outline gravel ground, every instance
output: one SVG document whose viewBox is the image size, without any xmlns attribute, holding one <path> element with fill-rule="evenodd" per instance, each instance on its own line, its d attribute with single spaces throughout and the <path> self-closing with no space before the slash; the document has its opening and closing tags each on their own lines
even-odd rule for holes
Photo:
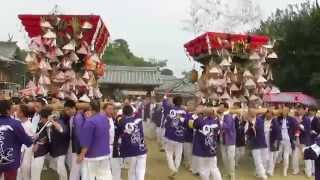
<svg viewBox="0 0 320 180">
<path fill-rule="evenodd" d="M 146 175 L 146 180 L 168 180 L 169 168 L 168 170 L 167 164 L 164 153 L 159 151 L 157 143 L 153 140 L 147 140 L 148 150 L 148 155 Z M 239 168 L 236 171 L 236 180 L 255 180 L 254 173 L 253 161 L 248 158 L 242 161 Z M 290 171 L 288 177 L 284 177 L 280 175 L 283 167 L 279 166 L 276 169 L 275 176 L 268 179 L 273 180 L 305 180 L 309 179 L 303 176 L 304 175 L 296 176 L 290 175 Z M 194 176 L 183 168 L 182 167 L 178 175 L 177 174 L 176 180 L 199 180 L 200 178 Z M 55 173 L 50 170 L 43 172 L 42 180 L 57 180 L 58 178 Z M 221 169 L 222 175 L 223 173 L 223 169 Z M 124 177 L 126 174 L 124 171 Z M 123 178 L 125 180 L 128 178 Z M 226 179 L 228 178 L 223 178 Z"/>
</svg>

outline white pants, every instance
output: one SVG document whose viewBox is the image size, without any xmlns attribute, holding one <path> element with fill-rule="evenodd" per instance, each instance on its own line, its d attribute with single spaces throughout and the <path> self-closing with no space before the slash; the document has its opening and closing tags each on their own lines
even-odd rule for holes
<svg viewBox="0 0 320 180">
<path fill-rule="evenodd" d="M 164 135 L 165 131 L 164 128 L 157 127 L 156 130 L 156 135 L 157 141 L 160 145 L 162 150 L 165 146 L 164 139 Z"/>
<path fill-rule="evenodd" d="M 254 163 L 256 170 L 256 175 L 261 178 L 266 178 L 266 172 L 268 156 L 268 149 L 266 148 L 262 148 L 264 149 L 254 149 L 252 150 L 253 160 L 254 158 Z"/>
<path fill-rule="evenodd" d="M 199 173 L 199 157 L 194 155 L 192 155 L 192 160 L 191 169 L 192 173 L 195 173 L 193 174 L 198 173 Z"/>
<path fill-rule="evenodd" d="M 121 180 L 121 168 L 123 159 L 121 158 L 112 158 L 110 159 L 112 178 L 113 176 L 113 180 Z"/>
<path fill-rule="evenodd" d="M 71 157 L 71 161 L 70 170 L 69 180 L 80 180 L 81 174 L 81 163 L 80 165 L 77 161 L 77 157 L 78 155 L 76 153 L 72 153 Z"/>
<path fill-rule="evenodd" d="M 156 137 L 156 132 L 155 134 L 156 126 L 153 122 L 151 122 L 150 118 L 146 118 L 148 119 L 145 121 L 143 121 L 143 123 L 144 133 L 146 137 L 152 139 Z"/>
<path fill-rule="evenodd" d="M 23 152 L 21 165 L 19 169 L 17 179 L 20 180 L 30 180 L 31 178 L 31 164 L 33 157 L 33 155 L 32 148 L 25 148 Z"/>
<path fill-rule="evenodd" d="M 147 154 L 133 157 L 126 158 L 126 162 L 127 160 L 129 164 L 128 176 L 128 180 L 144 180 L 146 169 L 146 162 L 147 156 L 145 155 Z"/>
<path fill-rule="evenodd" d="M 32 158 L 33 159 L 31 163 L 31 180 L 41 180 L 41 173 L 43 168 L 45 157 L 46 156 L 40 156 L 42 157 Z"/>
<path fill-rule="evenodd" d="M 289 158 L 292 152 L 292 149 L 291 144 L 289 140 L 283 140 L 282 142 L 281 140 L 280 149 L 280 155 L 279 153 L 280 158 L 283 158 L 283 175 L 286 176 L 287 176 L 287 172 L 289 167 Z"/>
<path fill-rule="evenodd" d="M 89 160 L 85 159 L 82 166 L 83 170 L 83 179 L 86 180 L 112 180 L 112 177 L 109 163 L 109 159 L 99 160 Z"/>
<path fill-rule="evenodd" d="M 68 150 L 66 157 L 66 164 L 69 170 L 71 171 L 73 160 L 73 155 L 74 153 L 72 151 L 72 143 L 70 142 Z"/>
<path fill-rule="evenodd" d="M 236 152 L 235 156 L 236 166 L 238 166 L 240 162 L 243 158 L 245 155 L 245 153 L 246 147 L 244 146 L 240 147 L 236 147 Z"/>
<path fill-rule="evenodd" d="M 235 145 L 221 145 L 220 148 L 221 148 L 221 152 L 223 163 L 228 175 L 229 175 L 231 179 L 234 179 L 235 177 Z"/>
<path fill-rule="evenodd" d="M 192 143 L 185 143 L 184 142 L 183 147 L 184 163 L 187 168 L 191 168 L 192 160 L 192 145 L 193 147 Z"/>
<path fill-rule="evenodd" d="M 68 180 L 68 176 L 65 163 L 66 161 L 66 156 L 64 155 L 60 156 L 59 156 L 51 159 L 52 163 L 51 166 L 53 165 L 52 169 L 56 170 L 57 174 L 58 174 L 59 180 Z"/>
<path fill-rule="evenodd" d="M 183 150 L 183 143 L 176 142 L 171 140 L 167 140 L 166 143 L 166 155 L 169 167 L 172 172 L 178 172 L 178 170 L 180 166 Z"/>
<path fill-rule="evenodd" d="M 199 161 L 199 169 L 201 180 L 210 180 L 210 177 L 214 178 L 212 179 L 215 180 L 222 180 L 221 174 L 219 168 L 218 170 L 217 162 L 217 158 L 215 157 L 198 157 Z"/>
<path fill-rule="evenodd" d="M 292 166 L 293 172 L 294 174 L 298 174 L 300 170 L 299 165 L 300 167 L 300 160 L 303 153 L 304 145 L 297 145 L 295 149 L 292 154 Z M 312 176 L 313 162 L 310 160 L 304 160 L 305 169 L 305 173 L 307 177 L 311 177 Z"/>
<path fill-rule="evenodd" d="M 265 162 L 266 170 L 267 174 L 271 176 L 273 176 L 274 172 L 275 164 L 276 164 L 277 152 L 271 152 L 269 149 L 268 152 L 266 152 L 268 155 L 267 161 Z"/>
</svg>

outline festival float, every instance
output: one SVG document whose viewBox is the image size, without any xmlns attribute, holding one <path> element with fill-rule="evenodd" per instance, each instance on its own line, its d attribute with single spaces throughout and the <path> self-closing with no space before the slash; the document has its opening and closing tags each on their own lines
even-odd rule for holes
<svg viewBox="0 0 320 180">
<path fill-rule="evenodd" d="M 28 70 L 32 75 L 33 79 L 28 83 L 27 87 L 24 91 L 25 94 L 31 93 L 32 96 L 42 96 L 46 97 L 50 96 L 60 99 L 71 99 L 75 101 L 79 101 L 87 102 L 91 99 L 98 99 L 102 97 L 97 81 L 100 77 L 104 76 L 105 66 L 101 59 L 109 39 L 109 33 L 107 28 L 103 22 L 100 16 L 94 15 L 58 15 L 54 14 L 44 15 L 34 15 L 24 14 L 18 16 L 30 39 L 28 55 L 25 60 L 27 64 Z"/>
<path fill-rule="evenodd" d="M 271 65 L 277 61 L 278 57 L 273 48 L 273 43 L 269 37 L 261 35 L 252 35 L 234 34 L 211 32 L 207 32 L 184 45 L 188 57 L 201 64 L 202 70 L 201 75 L 198 75 L 198 71 L 192 69 L 192 81 L 198 84 L 201 96 L 206 98 L 208 102 L 212 103 L 214 105 L 220 102 L 226 102 L 231 106 L 236 103 L 240 103 L 244 106 L 248 105 L 259 106 L 263 103 L 262 99 L 264 94 L 267 94 L 280 91 L 276 87 L 272 85 L 273 78 Z"/>
</svg>

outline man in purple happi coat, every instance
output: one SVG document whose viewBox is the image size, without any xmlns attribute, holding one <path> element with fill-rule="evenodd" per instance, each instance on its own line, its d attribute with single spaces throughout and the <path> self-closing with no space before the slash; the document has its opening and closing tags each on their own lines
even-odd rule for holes
<svg viewBox="0 0 320 180">
<path fill-rule="evenodd" d="M 32 145 L 32 138 L 27 135 L 19 121 L 13 119 L 9 117 L 11 106 L 10 102 L 6 100 L 0 100 L 0 178 L 3 174 L 5 180 L 16 180 L 17 174 L 17 169 L 19 168 L 21 159 L 21 148 L 23 144 L 29 147 Z"/>
<path fill-rule="evenodd" d="M 183 98 L 179 96 L 177 96 L 173 98 L 173 106 L 169 103 L 167 98 L 165 97 L 163 101 L 163 105 L 164 113 L 168 113 L 165 120 L 165 138 L 167 139 L 166 144 L 166 154 L 169 167 L 171 171 L 170 178 L 173 179 L 177 173 L 180 166 L 183 150 L 183 145 L 185 138 L 185 125 L 184 121 L 186 121 L 186 112 L 182 107 Z"/>
<path fill-rule="evenodd" d="M 228 174 L 230 180 L 235 180 L 235 153 L 236 145 L 235 147 L 236 141 L 236 134 L 235 121 L 232 115 L 229 111 L 228 112 L 229 107 L 227 103 L 221 103 L 219 107 L 219 112 L 222 113 L 221 118 L 220 116 L 221 130 L 221 142 L 220 140 L 221 146 L 220 145 L 221 149 L 222 158 L 224 165 L 227 170 L 227 174 Z"/>
<path fill-rule="evenodd" d="M 82 148 L 78 159 L 78 163 L 83 161 L 83 178 L 87 180 L 111 180 L 112 178 L 109 161 L 110 155 L 109 131 L 110 125 L 105 113 L 100 113 L 100 103 L 98 100 L 90 101 L 90 111 L 89 116 L 84 125 L 82 133 L 80 137 L 80 143 Z"/>
</svg>

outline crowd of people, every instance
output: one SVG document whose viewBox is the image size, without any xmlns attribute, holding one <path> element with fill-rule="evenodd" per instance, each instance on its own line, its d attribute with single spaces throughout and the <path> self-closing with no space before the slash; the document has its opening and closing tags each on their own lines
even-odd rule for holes
<svg viewBox="0 0 320 180">
<path fill-rule="evenodd" d="M 175 97 L 170 104 L 167 98 L 162 102 L 164 123 L 160 127 L 164 133 L 163 139 L 160 133 L 161 144 L 165 144 L 165 149 L 169 168 L 171 172 L 170 178 L 173 179 L 178 172 L 181 162 L 181 157 L 184 157 L 185 166 L 196 175 L 199 174 L 202 180 L 208 180 L 212 178 L 215 180 L 221 180 L 222 178 L 216 158 L 221 157 L 222 163 L 226 174 L 230 180 L 236 180 L 235 168 L 241 165 L 247 149 L 255 167 L 255 176 L 259 179 L 268 179 L 274 175 L 275 165 L 283 163 L 282 174 L 285 178 L 288 174 L 290 162 L 291 161 L 293 175 L 300 175 L 300 163 L 304 156 L 304 150 L 311 147 L 312 151 L 320 153 L 320 149 L 315 148 L 320 134 L 320 114 L 316 107 L 307 107 L 300 104 L 290 108 L 288 105 L 274 106 L 268 105 L 267 110 L 262 112 L 254 108 L 249 107 L 247 113 L 242 113 L 238 111 L 232 112 L 228 103 L 219 103 L 214 107 L 210 108 L 195 101 L 189 101 L 186 107 L 183 106 L 181 97 Z M 314 162 L 318 158 L 311 158 L 307 156 L 304 161 L 304 172 L 305 176 L 310 178 L 317 173 Z M 233 104 L 234 108 L 240 108 L 240 104 Z"/>
<path fill-rule="evenodd" d="M 305 151 L 304 172 L 307 177 L 317 176 L 320 162 L 316 161 L 320 154 L 320 114 L 315 107 L 295 106 L 294 109 L 284 105 L 280 107 L 270 107 L 264 112 L 259 112 L 250 107 L 246 113 L 233 112 L 227 103 L 220 103 L 213 107 L 209 107 L 196 100 L 189 100 L 185 102 L 181 96 L 171 97 L 166 96 L 160 101 L 155 101 L 148 97 L 134 101 L 126 99 L 121 103 L 116 103 L 112 101 L 102 102 L 95 100 L 81 102 L 82 106 L 71 100 L 64 100 L 62 110 L 53 109 L 48 99 L 41 97 L 26 100 L 22 100 L 18 98 L 10 100 L 0 100 L 0 176 L 5 180 L 40 180 L 42 171 L 48 168 L 55 170 L 60 180 L 123 180 L 122 168 L 128 168 L 128 180 L 144 180 L 146 171 L 147 151 L 145 136 L 150 137 L 155 136 L 159 145 L 160 151 L 164 152 L 170 170 L 169 179 L 175 179 L 182 163 L 186 169 L 203 180 L 222 180 L 222 175 L 218 163 L 221 159 L 226 174 L 230 180 L 237 180 L 236 169 L 244 163 L 245 155 L 249 153 L 255 167 L 255 177 L 262 179 L 267 179 L 273 176 L 275 167 L 279 162 L 283 164 L 283 176 L 288 176 L 290 162 L 292 166 L 292 174 L 296 175 L 300 173 L 300 165 Z"/>
</svg>

